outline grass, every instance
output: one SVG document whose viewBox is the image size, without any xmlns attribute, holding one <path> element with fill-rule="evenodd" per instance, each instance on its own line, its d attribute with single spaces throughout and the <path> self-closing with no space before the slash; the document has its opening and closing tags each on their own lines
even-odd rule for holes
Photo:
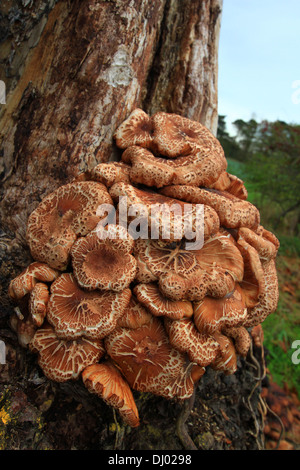
<svg viewBox="0 0 300 470">
<path fill-rule="evenodd" d="M 237 176 L 244 181 L 248 192 L 248 200 L 259 208 L 261 215 L 261 223 L 268 229 L 275 233 L 280 242 L 280 247 L 277 259 L 277 266 L 280 296 L 277 310 L 265 320 L 263 324 L 264 338 L 264 344 L 267 351 L 267 366 L 274 381 L 282 387 L 285 383 L 290 389 L 294 389 L 300 398 L 300 364 L 294 364 L 292 360 L 292 356 L 295 351 L 292 347 L 293 342 L 300 339 L 300 241 L 298 237 L 287 235 L 283 226 L 277 231 L 272 230 L 272 222 L 276 217 L 276 206 L 267 203 L 261 204 L 262 199 L 260 194 L 255 191 L 251 184 L 247 184 L 247 176 L 243 162 L 228 159 L 228 172 Z M 300 359 L 300 352 L 298 356 Z"/>
</svg>

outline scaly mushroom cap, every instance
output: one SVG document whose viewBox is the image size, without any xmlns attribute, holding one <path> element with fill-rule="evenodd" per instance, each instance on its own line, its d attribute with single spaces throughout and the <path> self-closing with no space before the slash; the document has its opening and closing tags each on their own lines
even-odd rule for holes
<svg viewBox="0 0 300 470">
<path fill-rule="evenodd" d="M 207 294 L 216 297 L 223 297 L 233 290 L 236 282 L 242 281 L 244 265 L 242 257 L 234 242 L 227 234 L 221 232 L 207 240 L 201 250 L 185 250 L 180 243 L 165 244 L 159 241 L 151 240 L 136 240 L 135 253 L 138 265 L 136 280 L 141 283 L 148 283 L 154 280 L 159 280 L 159 288 L 162 294 L 172 300 L 202 300 Z"/>
<path fill-rule="evenodd" d="M 102 340 L 92 340 L 82 337 L 75 340 L 65 340 L 59 339 L 51 325 L 46 325 L 38 329 L 28 346 L 33 352 L 38 353 L 39 357 L 38 362 L 44 373 L 49 379 L 58 382 L 62 382 L 77 379 L 84 368 L 99 361 L 105 352 L 103 347 Z"/>
<path fill-rule="evenodd" d="M 215 340 L 219 343 L 219 351 L 216 358 L 210 365 L 214 370 L 222 371 L 226 375 L 230 375 L 235 373 L 237 369 L 237 356 L 234 344 L 231 338 L 227 337 L 219 332 L 215 332 L 213 336 Z"/>
<path fill-rule="evenodd" d="M 194 322 L 199 332 L 203 332 L 208 334 L 212 334 L 217 331 L 221 331 L 225 327 L 230 327 L 237 326 L 243 323 L 247 316 L 247 310 L 245 302 L 245 297 L 242 288 L 236 283 L 235 289 L 224 297 L 218 299 L 206 296 L 204 299 L 199 302 L 194 302 Z"/>
<path fill-rule="evenodd" d="M 69 256 L 71 248 L 78 237 L 84 236 L 96 227 L 101 218 L 97 213 L 98 207 L 102 204 L 112 204 L 112 201 L 105 186 L 96 182 L 74 182 L 60 187 L 52 193 L 45 197 L 35 210 L 29 216 L 27 228 L 27 241 L 32 255 L 35 260 L 44 262 L 53 268 L 61 270 L 65 270 L 69 262 Z"/>
<path fill-rule="evenodd" d="M 152 143 L 153 125 L 150 117 L 141 109 L 137 108 L 130 115 L 118 128 L 114 134 L 113 138 L 114 137 L 116 141 L 116 145 L 120 148 L 124 149 L 132 145 L 139 145 L 142 147 L 150 147 Z"/>
<path fill-rule="evenodd" d="M 183 353 L 187 353 L 191 362 L 194 362 L 200 366 L 207 367 L 216 357 L 219 350 L 219 345 L 217 341 L 215 341 L 213 337 L 199 332 L 196 328 L 194 324 L 190 319 L 176 320 L 171 320 L 165 317 L 165 325 L 171 345 Z"/>
<path fill-rule="evenodd" d="M 151 321 L 137 329 L 119 328 L 115 329 L 109 336 L 105 338 L 105 347 L 109 355 L 121 370 L 132 389 L 144 392 L 149 392 L 167 398 L 172 398 L 187 399 L 192 395 L 195 383 L 204 373 L 205 369 L 187 361 L 186 356 L 171 346 L 167 335 L 163 326 L 158 318 L 153 317 Z"/>
<path fill-rule="evenodd" d="M 244 323 L 244 327 L 249 328 L 257 325 L 261 323 L 272 313 L 276 310 L 278 302 L 279 296 L 278 281 L 275 260 L 271 258 L 271 260 L 263 264 L 262 266 L 264 274 L 265 289 L 258 297 L 258 301 L 257 305 L 250 309 L 248 309 L 248 316 L 246 322 Z"/>
<path fill-rule="evenodd" d="M 38 281 L 47 282 L 51 282 L 55 280 L 59 274 L 57 270 L 50 268 L 47 264 L 38 262 L 33 262 L 14 279 L 10 283 L 8 291 L 10 297 L 16 300 L 20 299 L 33 290 L 34 287 Z"/>
<path fill-rule="evenodd" d="M 105 401 L 105 403 L 118 410 L 125 423 L 132 427 L 136 427 L 140 425 L 138 412 L 131 390 L 128 384 L 117 369 L 111 362 L 107 361 L 100 364 L 94 364 L 87 367 L 82 373 L 82 379 L 84 384 L 91 393 L 94 393 Z"/>
<path fill-rule="evenodd" d="M 126 206 L 127 210 L 126 215 L 130 215 L 130 211 L 135 208 L 140 208 L 138 215 L 140 222 L 145 224 L 146 229 L 146 233 L 143 233 L 143 239 L 151 235 L 151 239 L 161 239 L 167 241 L 176 241 L 180 240 L 186 236 L 190 241 L 197 237 L 206 239 L 211 235 L 218 232 L 220 226 L 219 219 L 215 211 L 208 206 L 202 206 L 203 212 L 200 213 L 199 208 L 196 204 L 188 204 L 176 199 L 167 197 L 157 193 L 138 189 L 129 184 L 121 183 L 115 183 L 110 190 L 110 195 L 116 204 L 122 198 L 126 198 Z M 135 212 L 133 216 L 137 216 Z"/>
<path fill-rule="evenodd" d="M 106 228 L 89 233 L 86 237 L 79 238 L 73 246 L 71 251 L 72 263 L 75 278 L 81 287 L 88 290 L 93 290 L 97 289 L 104 290 L 112 290 L 118 292 L 128 287 L 135 277 L 137 264 L 135 259 L 132 255 L 134 244 L 134 240 L 122 226 L 108 225 Z"/>
<path fill-rule="evenodd" d="M 234 343 L 237 354 L 241 355 L 242 357 L 246 357 L 248 352 L 251 345 L 251 337 L 246 328 L 242 326 L 238 326 L 240 327 L 227 327 L 223 329 L 222 333 L 231 338 L 234 340 Z"/>
<path fill-rule="evenodd" d="M 220 155 L 216 160 L 212 157 L 203 159 L 201 152 L 196 152 L 192 154 L 171 159 L 154 156 L 150 150 L 136 146 L 130 146 L 122 153 L 122 160 L 124 163 L 131 164 L 130 177 L 131 182 L 136 184 L 138 183 L 152 187 L 161 188 L 165 186 L 175 185 L 210 186 L 226 168 L 227 164 L 225 159 Z"/>
<path fill-rule="evenodd" d="M 258 253 L 255 248 L 254 248 L 242 238 L 239 237 L 237 241 L 237 246 L 243 258 L 244 262 L 244 274 L 242 282 L 240 282 L 240 285 L 243 290 L 243 293 L 245 297 L 245 303 L 247 308 L 251 308 L 255 306 L 259 301 L 259 297 L 263 295 L 266 287 L 265 282 L 264 273 L 261 261 Z"/>
<path fill-rule="evenodd" d="M 117 320 L 117 326 L 120 327 L 130 328 L 134 329 L 139 327 L 147 323 L 149 323 L 152 317 L 151 313 L 148 312 L 145 307 L 142 306 L 132 294 L 129 304 L 126 308 L 123 315 Z"/>
<path fill-rule="evenodd" d="M 208 189 L 200 188 L 184 185 L 173 185 L 162 189 L 160 192 L 167 196 L 176 198 L 190 203 L 203 204 L 210 206 L 216 211 L 219 217 L 221 225 L 226 228 L 237 228 L 242 227 L 257 228 L 260 222 L 260 215 L 258 209 L 248 201 L 242 200 L 225 191 L 221 191 L 213 189 Z"/>
<path fill-rule="evenodd" d="M 29 311 L 32 317 L 34 323 L 38 328 L 42 325 L 47 313 L 47 306 L 50 296 L 49 290 L 47 285 L 39 281 L 33 288 L 30 294 L 29 305 Z"/>
<path fill-rule="evenodd" d="M 225 171 L 220 174 L 219 179 L 209 186 L 209 188 L 221 191 L 225 191 L 240 199 L 245 200 L 248 198 L 248 193 L 243 181 L 234 175 L 228 173 Z"/>
<path fill-rule="evenodd" d="M 84 173 L 80 174 L 76 179 L 76 181 L 96 181 L 103 184 L 108 188 L 114 184 L 118 182 L 130 183 L 129 174 L 130 170 L 130 166 L 122 162 L 111 162 L 107 163 L 101 163 L 97 165 L 93 168 Z"/>
<path fill-rule="evenodd" d="M 157 284 L 155 283 L 150 283 L 148 284 L 139 284 L 134 288 L 134 292 L 139 302 L 143 304 L 154 316 L 164 316 L 174 320 L 179 320 L 185 318 L 190 318 L 193 314 L 193 308 L 192 303 L 188 301 L 178 300 L 173 301 L 173 300 L 168 299 L 162 295 Z"/>
<path fill-rule="evenodd" d="M 278 243 L 274 244 L 273 238 L 272 241 L 263 235 L 268 232 L 263 230 L 262 235 L 257 234 L 252 230 L 245 227 L 241 227 L 238 231 L 238 240 L 244 239 L 246 242 L 254 248 L 255 248 L 262 262 L 271 260 L 276 257 L 279 245 L 279 241 Z"/>
<path fill-rule="evenodd" d="M 64 339 L 76 339 L 82 336 L 92 339 L 101 339 L 110 333 L 117 326 L 117 321 L 123 314 L 130 301 L 131 295 L 130 289 L 125 289 L 121 292 L 105 291 L 94 291 L 90 292 L 80 288 L 73 275 L 68 273 L 64 273 L 51 285 L 51 295 L 48 304 L 47 320 L 53 326 L 58 337 Z"/>
<path fill-rule="evenodd" d="M 225 169 L 227 164 L 221 144 L 206 127 L 199 123 L 178 115 L 162 112 L 158 112 L 152 116 L 153 128 L 153 142 L 158 153 L 171 158 L 175 158 L 179 156 L 184 156 L 193 153 L 200 153 L 202 161 L 205 161 L 205 165 L 211 159 L 215 160 L 219 159 L 224 161 Z"/>
</svg>

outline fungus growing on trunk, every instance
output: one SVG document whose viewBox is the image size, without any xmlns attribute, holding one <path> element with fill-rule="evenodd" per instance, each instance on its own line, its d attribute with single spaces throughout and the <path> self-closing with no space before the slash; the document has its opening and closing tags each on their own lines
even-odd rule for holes
<svg viewBox="0 0 300 470">
<path fill-rule="evenodd" d="M 96 394 L 101 398 L 109 405 L 118 410 L 125 423 L 132 427 L 136 427 L 140 425 L 138 411 L 130 388 L 128 384 L 124 379 L 118 370 L 111 361 L 107 361 L 100 364 L 94 364 L 87 367 L 82 373 L 82 378 L 83 382 L 89 391 Z"/>
<path fill-rule="evenodd" d="M 98 207 L 102 204 L 113 204 L 105 185 L 95 182 L 73 182 L 58 188 L 57 190 L 45 197 L 42 201 L 29 217 L 27 227 L 27 241 L 32 255 L 35 260 L 47 263 L 51 267 L 62 271 L 66 269 L 70 260 L 70 251 L 77 238 L 86 235 L 97 226 L 101 218 L 97 214 Z"/>
<path fill-rule="evenodd" d="M 29 345 L 30 350 L 38 354 L 38 362 L 44 373 L 48 378 L 57 382 L 64 382 L 70 380 L 77 380 L 83 369 L 90 365 L 98 362 L 103 355 L 105 351 L 101 340 L 97 339 L 93 340 L 81 337 L 76 340 L 69 340 L 59 339 L 54 329 L 51 325 L 44 325 L 37 330 Z"/>
<path fill-rule="evenodd" d="M 246 357 L 252 341 L 251 329 L 259 327 L 268 315 L 275 311 L 278 300 L 278 284 L 275 261 L 279 245 L 277 238 L 262 226 L 258 209 L 247 201 L 247 192 L 243 181 L 227 172 L 227 163 L 220 143 L 204 126 L 181 116 L 159 112 L 150 117 L 140 109 L 135 109 L 114 133 L 117 146 L 123 150 L 121 162 L 100 163 L 44 198 L 28 219 L 27 238 L 34 262 L 10 283 L 9 296 L 19 304 L 11 318 L 11 324 L 22 345 L 38 355 L 38 362 L 48 379 L 60 382 L 81 378 L 87 389 L 118 410 L 125 423 L 132 427 L 139 426 L 139 416 L 131 389 L 173 399 L 185 400 L 192 397 L 196 384 L 208 367 L 225 374 L 234 374 L 239 366 L 238 355 Z M 201 246 L 188 242 L 194 239 L 200 228 L 202 235 Z M 201 220 L 197 217 L 199 206 L 203 208 Z M 141 232 L 131 230 L 137 226 L 137 216 Z M 188 231 L 185 217 L 186 213 L 189 219 Z M 121 199 L 126 199 L 125 212 Z M 179 211 L 173 211 L 175 204 Z"/>
<path fill-rule="evenodd" d="M 131 298 L 131 292 L 128 288 L 120 292 L 93 290 L 95 291 L 87 291 L 80 288 L 73 275 L 74 274 L 64 273 L 51 285 L 51 295 L 48 304 L 47 318 L 49 322 L 54 328 L 56 333 L 59 338 L 68 339 L 76 339 L 82 336 L 92 339 L 101 339 L 108 335 L 117 325 L 117 321 L 123 314 Z"/>
<path fill-rule="evenodd" d="M 94 231 L 79 239 L 74 245 L 71 250 L 72 264 L 75 277 L 80 286 L 88 290 L 95 290 L 93 289 L 120 291 L 128 287 L 135 277 L 137 264 L 135 259 L 132 255 L 134 244 L 134 240 L 123 227 L 118 226 L 109 225 L 100 232 Z"/>
</svg>

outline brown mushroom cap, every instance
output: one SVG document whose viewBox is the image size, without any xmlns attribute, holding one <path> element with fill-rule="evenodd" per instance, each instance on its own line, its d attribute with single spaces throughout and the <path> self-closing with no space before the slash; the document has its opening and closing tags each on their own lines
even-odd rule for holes
<svg viewBox="0 0 300 470">
<path fill-rule="evenodd" d="M 150 147 L 152 143 L 153 125 L 150 117 L 141 109 L 138 108 L 133 111 L 125 121 L 119 126 L 114 135 L 116 141 L 116 145 L 120 148 L 124 149 L 132 145 L 139 145 L 142 147 Z"/>
<path fill-rule="evenodd" d="M 227 165 L 222 147 L 220 143 L 206 127 L 198 122 L 194 121 L 182 116 L 174 114 L 162 112 L 158 112 L 151 117 L 153 124 L 153 142 L 158 153 L 171 158 L 175 158 L 179 156 L 183 156 L 196 152 L 200 152 L 202 161 L 213 159 L 215 160 L 220 159 L 224 160 L 225 169 Z"/>
<path fill-rule="evenodd" d="M 147 323 L 149 323 L 153 316 L 138 302 L 136 298 L 132 295 L 129 304 L 126 308 L 123 314 L 117 321 L 117 326 L 120 327 L 130 328 L 134 329 L 139 327 Z"/>
<path fill-rule="evenodd" d="M 247 311 L 244 294 L 242 288 L 236 283 L 235 289 L 224 297 L 219 299 L 206 296 L 201 302 L 194 302 L 194 322 L 199 332 L 203 332 L 208 334 L 212 334 L 217 331 L 221 331 L 225 327 L 229 327 L 237 326 L 243 323 L 247 316 Z"/>
<path fill-rule="evenodd" d="M 163 295 L 173 300 L 202 300 L 207 294 L 216 297 L 223 297 L 234 289 L 235 283 L 242 280 L 244 267 L 242 256 L 230 237 L 221 232 L 207 240 L 201 250 L 185 250 L 180 243 L 164 244 L 160 241 L 150 240 L 136 240 L 135 253 L 138 265 L 136 280 L 142 283 L 158 280 L 160 290 Z"/>
<path fill-rule="evenodd" d="M 265 291 L 265 282 L 264 273 L 261 261 L 258 253 L 255 248 L 254 248 L 242 238 L 239 237 L 237 241 L 237 246 L 240 251 L 244 261 L 244 274 L 243 279 L 240 283 L 245 299 L 245 303 L 247 308 L 251 308 L 255 306 L 259 301 L 259 297 L 263 295 Z"/>
<path fill-rule="evenodd" d="M 132 255 L 134 244 L 134 240 L 122 226 L 109 225 L 101 231 L 95 231 L 90 233 L 85 237 L 80 238 L 73 246 L 71 251 L 72 263 L 75 277 L 80 286 L 88 290 L 100 289 L 101 290 L 111 290 L 119 292 L 128 287 L 135 277 L 137 264 L 135 259 Z"/>
<path fill-rule="evenodd" d="M 234 175 L 233 175 L 225 171 L 220 174 L 218 179 L 213 184 L 208 187 L 214 189 L 221 191 L 225 191 L 240 199 L 245 200 L 248 198 L 248 193 L 243 181 Z"/>
<path fill-rule="evenodd" d="M 150 237 L 167 241 L 171 241 L 180 240 L 185 237 L 191 240 L 199 235 L 205 239 L 218 232 L 220 226 L 219 219 L 215 211 L 208 206 L 203 206 L 203 219 L 198 210 L 200 208 L 195 204 L 191 204 L 185 203 L 177 199 L 167 197 L 157 193 L 138 189 L 129 184 L 121 183 L 115 183 L 110 190 L 110 194 L 115 203 L 125 196 L 128 213 L 133 206 L 141 208 L 141 214 L 138 215 L 142 222 L 144 221 Z M 190 233 L 185 233 L 189 230 Z"/>
<path fill-rule="evenodd" d="M 80 174 L 76 179 L 76 181 L 96 181 L 103 184 L 108 188 L 117 182 L 121 182 L 130 183 L 129 174 L 130 170 L 130 166 L 122 162 L 111 162 L 107 163 L 101 163 L 97 165 L 93 168 L 84 173 Z"/>
<path fill-rule="evenodd" d="M 47 285 L 41 282 L 37 282 L 33 288 L 30 294 L 29 307 L 29 311 L 33 320 L 34 324 L 38 327 L 42 325 L 47 313 L 47 306 L 50 296 L 49 290 Z"/>
<path fill-rule="evenodd" d="M 258 209 L 249 202 L 241 199 L 225 191 L 221 191 L 213 189 L 208 189 L 200 188 L 184 185 L 173 185 L 160 190 L 161 193 L 167 196 L 176 198 L 187 202 L 207 205 L 212 207 L 217 212 L 222 226 L 228 228 L 237 228 L 242 227 L 257 228 L 260 222 L 260 215 Z"/>
<path fill-rule="evenodd" d="M 238 231 L 238 240 L 243 239 L 250 245 L 256 249 L 262 262 L 267 261 L 276 257 L 279 245 L 279 241 L 275 246 L 275 243 L 263 235 L 267 233 L 267 231 L 263 231 L 261 236 L 257 234 L 252 230 L 245 227 L 241 227 Z"/>
<path fill-rule="evenodd" d="M 251 337 L 246 328 L 242 326 L 238 326 L 240 327 L 227 327 L 221 332 L 234 340 L 234 343 L 237 354 L 241 355 L 242 357 L 246 357 L 248 352 L 251 345 Z"/>
<path fill-rule="evenodd" d="M 131 164 L 130 177 L 131 182 L 136 184 L 139 183 L 147 186 L 159 188 L 173 184 L 178 185 L 207 186 L 211 185 L 226 168 L 227 164 L 226 159 L 220 155 L 216 160 L 212 157 L 203 159 L 201 151 L 171 159 L 154 156 L 150 150 L 135 146 L 130 146 L 122 153 L 122 161 L 128 164 Z"/>
<path fill-rule="evenodd" d="M 65 270 L 69 262 L 69 256 L 71 248 L 74 243 L 79 236 L 84 236 L 96 227 L 101 218 L 97 213 L 98 207 L 102 204 L 111 204 L 112 208 L 112 201 L 105 186 L 96 182 L 74 182 L 60 187 L 52 193 L 45 197 L 36 209 L 29 216 L 27 228 L 27 240 L 32 255 L 34 259 L 45 262 L 54 269 Z"/>
<path fill-rule="evenodd" d="M 14 299 L 19 300 L 20 299 L 33 290 L 34 287 L 38 281 L 47 282 L 51 282 L 55 280 L 59 274 L 57 270 L 50 268 L 47 264 L 38 262 L 33 262 L 14 279 L 10 283 L 8 291 L 10 297 Z"/>
<path fill-rule="evenodd" d="M 190 319 L 176 320 L 172 320 L 165 318 L 165 324 L 171 345 L 183 353 L 187 353 L 191 362 L 194 362 L 200 366 L 205 367 L 209 365 L 216 357 L 219 350 L 219 344 L 215 341 L 213 337 L 199 332 L 196 328 L 194 324 Z"/>
<path fill-rule="evenodd" d="M 112 331 L 116 327 L 118 318 L 122 316 L 129 303 L 131 297 L 131 293 L 130 289 L 125 289 L 120 292 L 104 291 L 87 291 L 80 288 L 73 275 L 74 274 L 64 273 L 51 285 L 51 295 L 48 304 L 47 318 L 49 322 L 54 328 L 56 333 L 59 338 L 68 339 L 76 339 L 82 336 L 92 339 L 101 339 Z"/>
<path fill-rule="evenodd" d="M 137 329 L 119 328 L 115 329 L 104 341 L 107 352 L 120 369 L 131 387 L 136 390 L 144 392 L 149 392 L 167 398 L 175 398 L 184 399 L 188 398 L 193 394 L 194 384 L 203 374 L 205 369 L 187 361 L 186 356 L 171 346 L 167 335 L 163 326 L 158 318 L 153 317 L 151 321 Z"/>
<path fill-rule="evenodd" d="M 248 309 L 248 317 L 244 325 L 247 328 L 255 326 L 261 323 L 272 313 L 276 310 L 278 302 L 279 296 L 278 281 L 275 260 L 271 258 L 271 260 L 263 264 L 262 266 L 264 274 L 265 289 L 258 297 L 258 301 L 257 305 L 252 308 Z"/>
<path fill-rule="evenodd" d="M 32 315 L 27 315 L 26 319 L 19 316 L 14 311 L 10 317 L 10 326 L 17 336 L 18 342 L 22 347 L 27 348 L 35 334 L 37 327 L 33 320 Z"/>
<path fill-rule="evenodd" d="M 84 368 L 99 361 L 105 352 L 102 342 L 100 339 L 92 340 L 82 337 L 75 340 L 63 340 L 58 338 L 52 325 L 45 325 L 38 329 L 28 346 L 33 352 L 38 353 L 39 357 L 38 362 L 44 373 L 50 380 L 61 382 L 77 379 Z"/>
<path fill-rule="evenodd" d="M 173 300 L 168 299 L 162 295 L 157 284 L 155 283 L 151 283 L 147 284 L 139 284 L 134 288 L 134 292 L 139 302 L 143 304 L 149 311 L 152 315 L 157 316 L 164 316 L 174 320 L 177 320 L 191 317 L 193 314 L 193 308 L 192 303 L 188 301 L 178 300 L 173 301 Z"/>
<path fill-rule="evenodd" d="M 91 393 L 95 393 L 105 401 L 109 405 L 117 409 L 119 412 L 125 423 L 132 427 L 136 427 L 140 425 L 138 412 L 131 390 L 128 384 L 117 369 L 111 362 L 107 361 L 100 364 L 94 364 L 87 367 L 82 373 L 82 379 L 84 384 Z"/>
<path fill-rule="evenodd" d="M 235 348 L 232 339 L 227 336 L 220 333 L 221 332 L 216 332 L 213 336 L 215 340 L 219 343 L 219 351 L 216 358 L 210 365 L 214 370 L 222 371 L 226 375 L 230 375 L 235 373 L 237 369 L 237 357 Z"/>
</svg>

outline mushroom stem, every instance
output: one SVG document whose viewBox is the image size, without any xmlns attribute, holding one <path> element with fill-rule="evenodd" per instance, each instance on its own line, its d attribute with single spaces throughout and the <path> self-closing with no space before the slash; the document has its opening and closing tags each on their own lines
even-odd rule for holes
<svg viewBox="0 0 300 470">
<path fill-rule="evenodd" d="M 177 434 L 182 444 L 186 450 L 198 450 L 196 446 L 190 436 L 187 429 L 186 422 L 190 414 L 195 402 L 196 387 L 194 387 L 194 391 L 191 397 L 184 401 L 182 409 L 178 417 L 176 424 L 176 428 Z"/>
</svg>

